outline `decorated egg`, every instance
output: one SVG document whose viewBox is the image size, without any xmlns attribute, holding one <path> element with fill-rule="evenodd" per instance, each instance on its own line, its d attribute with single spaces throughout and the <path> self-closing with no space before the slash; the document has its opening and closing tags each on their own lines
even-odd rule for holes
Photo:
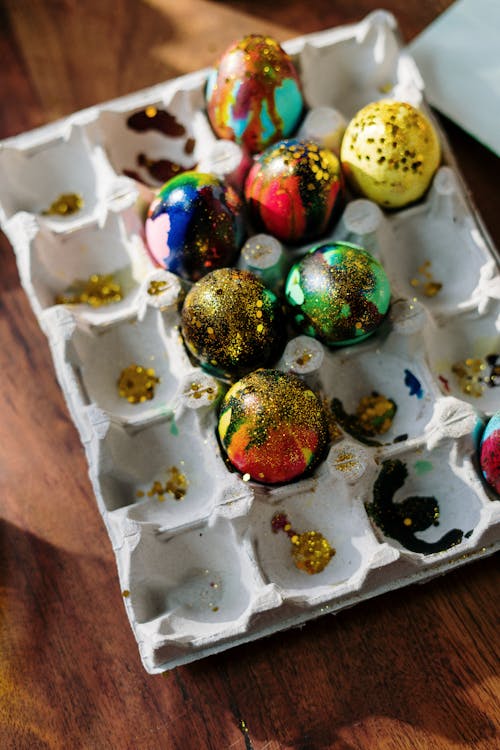
<svg viewBox="0 0 500 750">
<path fill-rule="evenodd" d="M 214 271 L 197 282 L 186 295 L 181 312 L 181 331 L 187 348 L 205 369 L 215 375 L 229 379 L 240 376 L 257 367 L 267 364 L 275 357 L 279 356 L 284 345 L 284 316 L 276 295 L 267 288 L 259 278 L 249 271 L 226 268 Z"/>
<path fill-rule="evenodd" d="M 230 462 L 239 472 L 257 481 L 272 484 L 290 482 L 315 466 L 325 455 L 329 440 L 328 418 L 320 399 L 299 377 L 271 369 L 260 369 L 251 373 L 234 384 L 227 393 L 221 405 L 218 427 L 220 440 Z"/>
<path fill-rule="evenodd" d="M 332 242 L 315 246 L 298 262 L 293 266 L 288 275 L 285 288 L 286 298 L 297 326 L 306 334 L 317 338 L 329 345 L 341 345 L 357 343 L 372 334 L 384 319 L 390 305 L 390 285 L 383 266 L 369 253 L 361 248 L 346 242 Z"/>
<path fill-rule="evenodd" d="M 317 238 L 327 229 L 334 215 L 334 209 L 340 206 L 343 196 L 343 185 L 339 161 L 333 153 L 313 142 L 288 139 L 275 144 L 260 156 L 250 171 L 245 184 L 245 195 L 251 218 L 257 226 L 285 242 L 296 243 Z"/>
<path fill-rule="evenodd" d="M 486 426 L 481 440 L 479 454 L 481 470 L 487 483 L 500 495 L 500 410 L 491 417 Z"/>
<path fill-rule="evenodd" d="M 215 132 L 221 138 L 232 140 L 245 145 L 251 153 L 260 152 L 273 142 L 292 134 L 298 124 L 303 108 L 303 100 L 298 75 L 290 58 L 281 47 L 277 41 L 267 36 L 249 35 L 231 46 L 222 56 L 217 66 L 208 77 L 206 93 L 208 116 Z"/>
<path fill-rule="evenodd" d="M 341 161 L 343 170 L 352 188 L 371 200 L 386 208 L 399 208 L 417 200 L 425 193 L 440 162 L 441 152 L 439 140 L 434 126 L 423 113 L 408 103 L 389 100 L 382 100 L 368 105 L 358 112 L 348 125 L 341 146 Z"/>
<path fill-rule="evenodd" d="M 153 258 L 158 265 L 184 278 L 195 281 L 215 269 L 230 265 L 234 262 L 244 238 L 243 223 L 240 213 L 241 203 L 235 191 L 230 187 L 225 185 L 214 175 L 195 172 L 185 172 L 168 181 L 160 190 L 150 206 L 145 226 L 147 246 Z"/>
</svg>

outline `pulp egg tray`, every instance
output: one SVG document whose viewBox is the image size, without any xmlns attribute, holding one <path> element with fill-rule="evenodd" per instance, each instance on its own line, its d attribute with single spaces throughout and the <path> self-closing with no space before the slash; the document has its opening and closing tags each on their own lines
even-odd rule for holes
<svg viewBox="0 0 500 750">
<path fill-rule="evenodd" d="M 317 390 L 334 415 L 330 453 L 312 476 L 280 487 L 261 486 L 228 469 L 216 438 L 217 404 L 225 385 L 192 364 L 180 339 L 178 302 L 186 283 L 153 265 L 143 240 L 144 193 L 174 172 L 199 165 L 235 179 L 239 165 L 238 146 L 215 140 L 204 110 L 206 69 L 76 114 L 58 122 L 1 143 L 0 219 L 16 253 L 21 280 L 52 351 L 57 376 L 85 448 L 94 492 L 114 550 L 124 602 L 145 668 L 154 673 L 338 610 L 386 591 L 435 576 L 499 548 L 500 500 L 484 483 L 475 457 L 478 429 L 500 405 L 500 280 L 498 257 L 468 197 L 441 132 L 444 159 L 424 200 L 404 210 L 385 212 L 368 200 L 353 198 L 326 239 L 343 239 L 363 246 L 381 260 L 393 285 L 390 315 L 378 333 L 359 345 L 330 350 L 311 338 L 292 334 L 277 367 L 296 373 Z M 390 14 L 377 10 L 360 23 L 298 38 L 284 45 L 297 64 L 309 110 L 349 119 L 362 106 L 384 96 L 425 107 L 422 81 L 412 59 L 401 49 L 396 22 Z M 312 576 L 295 566 L 289 534 L 272 529 L 276 514 L 285 515 L 294 534 L 319 531 L 336 552 L 322 571 Z M 113 304 L 97 306 L 64 297 L 69 286 L 94 275 L 119 279 L 123 293 Z M 384 434 L 366 437 L 356 416 L 362 398 L 380 393 L 398 406 Z M 120 372 L 133 365 L 154 369 L 155 397 L 132 403 L 119 395 Z M 53 201 L 63 194 L 80 194 L 83 203 L 79 211 L 65 215 L 49 210 Z M 148 109 L 166 112 L 164 131 L 134 127 Z M 247 245 L 275 250 L 275 238 L 259 237 Z"/>
</svg>

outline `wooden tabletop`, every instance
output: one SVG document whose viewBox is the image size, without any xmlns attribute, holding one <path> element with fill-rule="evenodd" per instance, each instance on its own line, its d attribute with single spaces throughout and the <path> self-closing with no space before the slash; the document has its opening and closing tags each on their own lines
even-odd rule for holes
<svg viewBox="0 0 500 750">
<path fill-rule="evenodd" d="M 85 456 L 56 381 L 48 347 L 20 285 L 12 251 L 3 234 L 0 238 L 0 360 L 1 364 L 0 475 L 0 743 L 2 750 L 74 749 L 161 750 L 397 750 L 492 749 L 500 747 L 498 696 L 498 577 L 495 559 L 477 561 L 432 582 L 385 595 L 334 616 L 326 616 L 304 626 L 153 677 L 144 672 L 122 602 L 112 550 L 88 480 Z M 360 19 L 378 4 L 372 0 L 243 0 L 227 3 L 205 0 L 3 0 L 0 5 L 0 137 L 10 136 L 83 108 L 209 64 L 241 33 L 262 30 L 282 39 Z M 448 121 L 443 123 L 475 201 L 496 244 L 500 247 L 499 160 Z M 387 0 L 385 6 L 396 14 L 408 42 L 450 4 L 450 0 Z"/>
</svg>

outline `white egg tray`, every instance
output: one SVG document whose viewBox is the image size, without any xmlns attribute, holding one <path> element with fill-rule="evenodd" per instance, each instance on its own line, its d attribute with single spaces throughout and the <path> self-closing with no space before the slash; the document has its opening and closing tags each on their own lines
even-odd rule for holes
<svg viewBox="0 0 500 750">
<path fill-rule="evenodd" d="M 204 70 L 86 110 L 51 125 L 4 141 L 0 147 L 0 220 L 16 254 L 22 284 L 50 344 L 57 375 L 86 452 L 95 495 L 115 552 L 124 603 L 147 671 L 154 673 L 341 609 L 391 589 L 430 578 L 500 547 L 500 501 L 484 485 L 475 458 L 477 426 L 500 406 L 500 378 L 487 380 L 486 356 L 500 353 L 500 280 L 498 256 L 472 206 L 444 139 L 444 160 L 424 201 L 407 209 L 388 214 L 367 200 L 352 199 L 328 237 L 360 243 L 380 258 L 390 277 L 393 295 L 389 320 L 375 336 L 356 346 L 328 350 L 310 337 L 291 338 L 278 366 L 297 373 L 318 389 L 328 403 L 337 398 L 349 415 L 362 397 L 376 391 L 394 399 L 398 408 L 392 425 L 376 445 L 365 444 L 340 429 L 327 457 L 311 477 L 277 488 L 258 486 L 227 470 L 216 437 L 218 382 L 191 364 L 180 340 L 178 302 L 183 284 L 175 276 L 154 267 L 144 247 L 138 183 L 122 172 L 140 169 L 139 152 L 151 159 L 171 159 L 185 167 L 210 163 L 215 141 L 203 108 Z M 285 45 L 297 64 L 309 108 L 334 107 L 348 120 L 365 103 L 388 96 L 425 107 L 422 81 L 411 58 L 401 48 L 396 22 L 390 14 L 377 10 L 360 23 L 298 38 Z M 418 551 L 384 534 L 366 512 L 388 460 L 404 462 L 409 476 L 394 497 L 396 503 L 410 496 L 438 498 L 440 523 L 415 534 Z M 295 567 L 287 534 L 272 532 L 271 520 L 278 511 L 286 513 L 296 531 L 320 530 L 337 552 L 321 574 L 309 575 Z M 55 297 L 75 281 L 93 274 L 120 274 L 127 294 L 121 302 L 102 307 L 54 305 Z M 152 400 L 132 405 L 117 394 L 119 372 L 134 362 L 154 368 L 160 380 Z M 149 106 L 168 110 L 182 126 L 172 137 L 151 131 L 137 133 L 127 127 L 128 116 Z M 71 217 L 47 216 L 43 212 L 58 195 L 81 193 L 85 206 Z M 165 483 L 175 470 L 185 477 L 185 496 L 151 494 L 154 481 Z M 441 540 L 454 529 L 461 530 L 461 541 L 438 551 Z M 483 369 L 463 373 L 465 360 L 480 360 Z M 443 284 L 434 297 L 425 294 L 428 279 Z M 152 279 L 165 282 L 159 295 L 150 295 Z"/>
</svg>

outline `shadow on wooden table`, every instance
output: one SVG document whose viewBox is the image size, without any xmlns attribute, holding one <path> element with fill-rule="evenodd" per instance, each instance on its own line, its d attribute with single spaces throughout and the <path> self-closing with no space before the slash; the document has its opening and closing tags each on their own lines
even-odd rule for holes
<svg viewBox="0 0 500 750">
<path fill-rule="evenodd" d="M 115 748 L 118 736 L 124 739 L 119 748 L 146 747 L 130 741 L 140 726 L 149 734 L 161 723 L 156 693 L 160 678 L 152 678 L 142 671 L 136 647 L 122 604 L 114 567 L 108 555 L 101 557 L 70 553 L 6 521 L 0 520 L 0 745 L 3 750 L 38 750 L 42 748 Z M 163 686 L 168 696 L 166 711 L 169 715 L 182 714 L 182 697 Z"/>
<path fill-rule="evenodd" d="M 432 741 L 442 737 L 453 743 L 483 743 L 476 746 L 493 747 L 495 729 L 486 715 L 466 697 L 471 685 L 479 695 L 495 677 L 495 660 L 481 664 L 483 686 L 477 686 L 475 672 L 463 670 L 461 653 L 475 650 L 467 631 L 467 617 L 460 617 L 459 599 L 467 606 L 480 566 L 471 566 L 463 583 L 458 572 L 447 579 L 380 598 L 334 617 L 327 616 L 306 626 L 174 670 L 164 676 L 149 676 L 140 668 L 137 650 L 124 613 L 109 558 L 71 554 L 5 521 L 0 523 L 0 705 L 0 734 L 3 748 L 109 748 L 132 749 L 167 748 L 171 750 L 251 750 L 289 748 L 296 750 L 351 750 L 357 747 L 356 737 L 376 748 L 379 732 L 394 739 L 393 747 L 432 747 Z M 432 608 L 433 589 L 449 587 L 449 607 L 457 610 L 456 627 L 441 627 L 445 612 Z M 481 562 L 480 567 L 490 566 L 493 581 L 493 560 Z"/>
<path fill-rule="evenodd" d="M 488 664 L 478 655 L 483 673 L 481 689 L 474 674 L 462 660 L 462 653 L 476 651 L 467 629 L 467 615 L 462 619 L 459 601 L 467 610 L 467 600 L 474 595 L 474 580 L 480 568 L 472 565 L 463 581 L 461 572 L 451 574 L 447 579 L 383 596 L 336 616 L 327 616 L 306 626 L 195 664 L 178 671 L 179 679 L 191 681 L 203 694 L 220 674 L 227 689 L 214 712 L 228 705 L 237 724 L 243 721 L 250 738 L 269 742 L 269 748 L 293 748 L 297 750 L 352 750 L 357 747 L 392 748 L 439 747 L 438 739 L 486 748 L 495 746 L 496 729 L 480 705 L 471 705 L 469 687 L 495 701 L 493 683 L 498 670 L 493 651 L 496 638 L 491 617 L 491 659 Z M 491 559 L 480 564 L 490 568 L 492 582 L 494 578 L 494 563 Z M 444 627 L 442 618 L 454 610 L 455 618 Z M 386 737 L 392 737 L 392 744 L 383 744 Z M 442 605 L 447 593 L 450 601 Z M 490 593 L 495 596 L 493 581 Z"/>
</svg>

